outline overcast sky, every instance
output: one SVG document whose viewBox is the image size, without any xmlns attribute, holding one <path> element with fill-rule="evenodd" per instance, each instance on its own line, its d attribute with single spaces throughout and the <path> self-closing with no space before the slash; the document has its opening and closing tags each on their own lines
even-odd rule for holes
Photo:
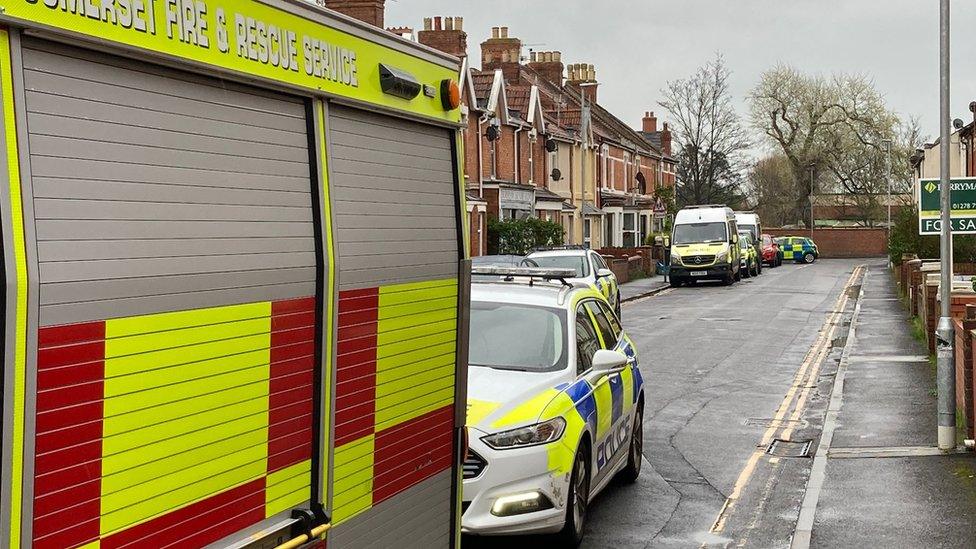
<svg viewBox="0 0 976 549">
<path fill-rule="evenodd" d="M 872 77 L 892 108 L 903 116 L 919 116 L 925 134 L 934 139 L 938 134 L 939 97 L 938 46 L 938 0 L 601 0 L 597 2 L 574 0 L 387 0 L 386 26 L 403 25 L 422 29 L 424 16 L 464 16 L 471 57 L 480 65 L 480 43 L 488 37 L 492 26 L 508 26 L 512 35 L 537 51 L 562 51 L 564 63 L 594 63 L 600 83 L 599 102 L 627 122 L 637 127 L 645 110 L 659 111 L 660 90 L 667 80 L 688 76 L 717 52 L 723 53 L 733 73 L 733 89 L 742 115 L 746 115 L 744 98 L 764 70 L 781 61 L 807 72 L 831 73 L 841 71 L 864 73 Z M 976 96 L 976 1 L 953 1 L 952 117 L 973 121 L 967 106 Z"/>
</svg>

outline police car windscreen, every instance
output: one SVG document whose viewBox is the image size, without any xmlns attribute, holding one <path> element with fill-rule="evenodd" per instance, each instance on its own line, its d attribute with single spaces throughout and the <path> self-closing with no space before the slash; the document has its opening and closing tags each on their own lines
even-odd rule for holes
<svg viewBox="0 0 976 549">
<path fill-rule="evenodd" d="M 472 302 L 470 318 L 469 364 L 500 369 L 543 372 L 561 370 L 567 365 L 567 333 L 565 312 L 560 309 L 511 304 Z"/>
<path fill-rule="evenodd" d="M 561 256 L 534 256 L 528 257 L 522 261 L 522 266 L 543 268 L 562 269 L 572 269 L 576 271 L 575 277 L 584 277 L 588 275 L 588 269 L 586 257 L 581 255 L 563 255 Z"/>
<path fill-rule="evenodd" d="M 723 222 L 709 222 L 707 223 L 702 223 L 680 224 L 675 227 L 672 244 L 684 244 L 710 242 L 724 242 L 726 239 L 726 224 Z"/>
</svg>

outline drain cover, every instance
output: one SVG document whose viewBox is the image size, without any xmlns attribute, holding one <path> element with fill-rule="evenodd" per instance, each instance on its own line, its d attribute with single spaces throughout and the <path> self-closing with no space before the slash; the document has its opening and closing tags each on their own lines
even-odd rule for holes
<svg viewBox="0 0 976 549">
<path fill-rule="evenodd" d="M 766 448 L 766 453 L 773 456 L 782 457 L 805 458 L 810 457 L 810 448 L 812 444 L 812 440 L 792 441 L 776 439 Z"/>
</svg>

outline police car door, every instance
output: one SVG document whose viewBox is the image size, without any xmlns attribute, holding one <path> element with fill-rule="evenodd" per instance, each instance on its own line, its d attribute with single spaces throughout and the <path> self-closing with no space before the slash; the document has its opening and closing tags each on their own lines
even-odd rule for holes
<svg viewBox="0 0 976 549">
<path fill-rule="evenodd" d="M 630 431 L 630 422 L 628 416 L 630 399 L 626 398 L 622 374 L 616 373 L 605 376 L 596 382 L 594 389 L 597 414 L 596 454 L 594 463 L 597 474 L 595 481 L 599 483 L 605 476 L 614 470 L 620 459 L 626 455 Z M 618 350 L 621 338 L 621 331 L 615 319 L 612 324 L 600 303 L 595 300 L 588 300 L 584 304 L 597 330 L 602 349 Z"/>
</svg>

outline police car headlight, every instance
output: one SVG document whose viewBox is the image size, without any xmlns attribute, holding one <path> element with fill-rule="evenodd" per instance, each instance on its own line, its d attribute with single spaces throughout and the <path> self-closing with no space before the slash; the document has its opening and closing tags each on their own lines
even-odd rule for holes
<svg viewBox="0 0 976 549">
<path fill-rule="evenodd" d="M 558 440 L 562 435 L 566 426 L 566 422 L 561 416 L 550 420 L 527 427 L 505 431 L 483 437 L 480 439 L 494 449 L 507 449 L 545 444 Z"/>
<path fill-rule="evenodd" d="M 727 261 L 729 257 L 729 253 L 727 250 L 717 254 L 716 258 L 716 262 L 720 263 L 723 262 Z"/>
</svg>

